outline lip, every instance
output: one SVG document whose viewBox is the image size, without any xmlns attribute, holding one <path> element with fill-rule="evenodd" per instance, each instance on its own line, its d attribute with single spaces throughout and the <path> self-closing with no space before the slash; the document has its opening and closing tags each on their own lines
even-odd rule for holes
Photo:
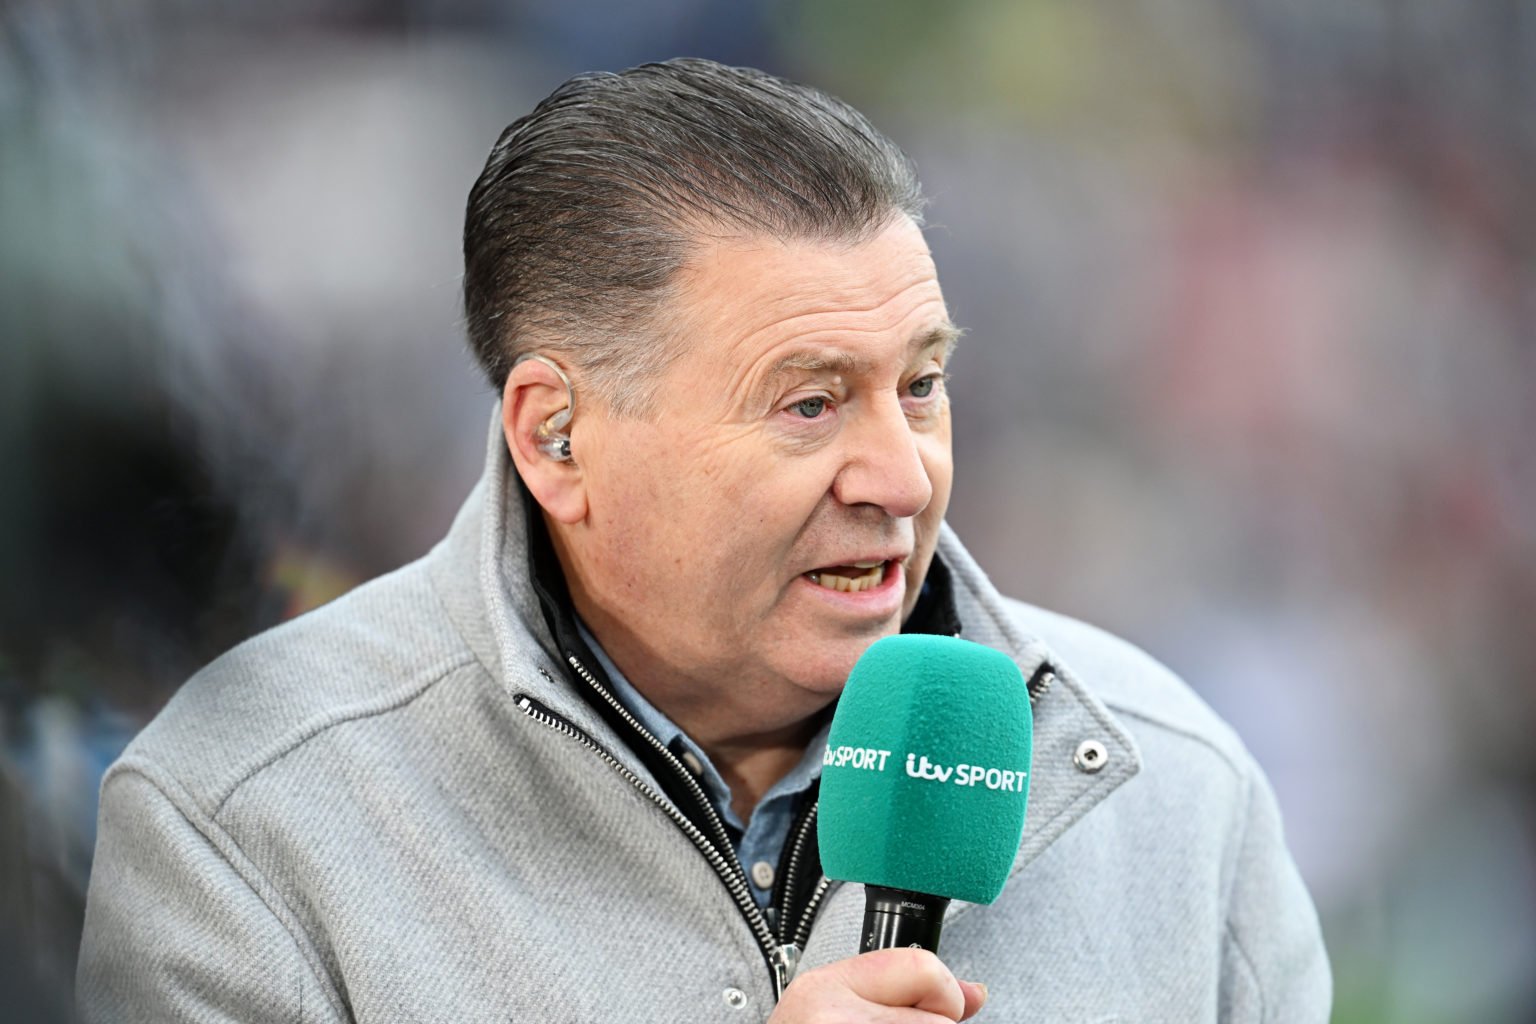
<svg viewBox="0 0 1536 1024">
<path fill-rule="evenodd" d="M 854 593 L 829 589 L 811 581 L 803 573 L 796 579 L 796 585 L 805 589 L 815 598 L 824 602 L 833 609 L 867 618 L 885 618 L 900 612 L 905 595 L 906 574 L 903 557 L 899 556 L 884 558 L 886 564 L 883 579 L 876 587 Z M 871 555 L 855 561 L 873 561 L 879 556 Z M 832 564 L 852 564 L 848 563 L 827 563 Z"/>
<path fill-rule="evenodd" d="M 880 562 L 904 564 L 909 560 L 913 553 L 911 549 L 891 549 L 883 551 L 873 551 L 857 554 L 850 557 L 834 561 L 827 561 L 808 568 L 805 572 L 812 572 L 819 568 L 828 566 L 851 565 L 862 562 Z"/>
</svg>

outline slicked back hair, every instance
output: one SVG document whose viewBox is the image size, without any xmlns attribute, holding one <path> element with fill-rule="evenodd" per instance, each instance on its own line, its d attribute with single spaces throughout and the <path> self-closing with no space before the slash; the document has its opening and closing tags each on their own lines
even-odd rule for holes
<svg viewBox="0 0 1536 1024">
<path fill-rule="evenodd" d="M 855 243 L 869 239 L 902 213 L 921 224 L 922 192 L 911 161 L 852 107 L 820 91 L 757 71 L 696 59 L 678 59 L 612 73 L 577 75 L 504 130 L 468 198 L 464 238 L 464 304 L 470 346 L 498 394 L 516 357 L 532 350 L 560 355 L 572 367 L 581 387 L 602 399 L 616 416 L 645 416 L 650 410 L 651 384 L 682 348 L 666 317 L 677 273 L 703 238 L 721 234 L 763 235 L 786 239 Z"/>
</svg>

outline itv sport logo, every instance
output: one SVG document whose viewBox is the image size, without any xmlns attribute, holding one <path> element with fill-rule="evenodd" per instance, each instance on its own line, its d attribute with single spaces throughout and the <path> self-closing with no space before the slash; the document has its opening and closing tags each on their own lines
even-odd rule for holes
<svg viewBox="0 0 1536 1024">
<path fill-rule="evenodd" d="M 904 775 L 915 780 L 1008 792 L 1027 792 L 1027 770 L 962 763 L 947 765 L 933 761 L 928 755 L 911 752 L 905 754 L 904 762 L 898 759 L 896 763 L 904 764 Z M 824 768 L 841 768 L 859 771 L 885 772 L 893 751 L 876 748 L 844 745 L 826 748 L 823 757 Z"/>
</svg>

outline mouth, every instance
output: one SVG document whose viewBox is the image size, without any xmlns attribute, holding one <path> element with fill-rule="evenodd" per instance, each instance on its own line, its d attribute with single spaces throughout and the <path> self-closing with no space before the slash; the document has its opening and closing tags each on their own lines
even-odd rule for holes
<svg viewBox="0 0 1536 1024">
<path fill-rule="evenodd" d="M 892 563 L 887 560 L 868 560 L 821 568 L 802 574 L 812 583 L 829 590 L 847 593 L 858 593 L 879 587 L 884 581 Z"/>
</svg>

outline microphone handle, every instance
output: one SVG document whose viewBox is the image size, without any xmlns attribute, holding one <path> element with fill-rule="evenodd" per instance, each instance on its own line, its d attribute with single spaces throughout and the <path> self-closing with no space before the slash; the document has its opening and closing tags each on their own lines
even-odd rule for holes
<svg viewBox="0 0 1536 1024">
<path fill-rule="evenodd" d="M 899 947 L 921 947 L 937 954 L 945 910 L 950 902 L 950 898 L 866 884 L 866 906 L 860 952 Z"/>
</svg>

